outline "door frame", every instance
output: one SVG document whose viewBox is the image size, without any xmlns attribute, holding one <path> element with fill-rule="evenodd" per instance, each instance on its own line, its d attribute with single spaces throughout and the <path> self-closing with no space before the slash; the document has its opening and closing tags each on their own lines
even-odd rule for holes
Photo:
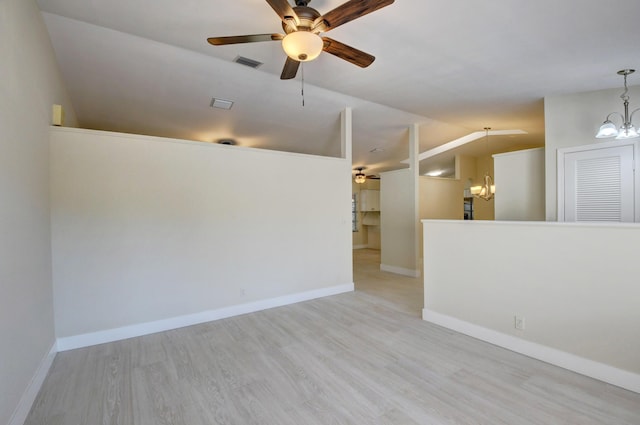
<svg viewBox="0 0 640 425">
<path fill-rule="evenodd" d="M 565 222 L 565 154 L 572 153 L 620 147 L 625 146 L 633 146 L 634 194 L 634 222 L 640 222 L 640 173 L 635 172 L 636 168 L 636 164 L 640 164 L 640 139 L 634 139 L 632 140 L 619 140 L 596 143 L 584 145 L 557 149 L 557 153 L 556 157 L 557 163 L 557 221 L 561 222 Z"/>
</svg>

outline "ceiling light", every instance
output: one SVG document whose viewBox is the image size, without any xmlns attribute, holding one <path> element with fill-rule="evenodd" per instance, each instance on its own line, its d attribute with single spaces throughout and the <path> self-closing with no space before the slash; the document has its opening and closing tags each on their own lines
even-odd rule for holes
<svg viewBox="0 0 640 425">
<path fill-rule="evenodd" d="M 483 199 L 487 201 L 491 200 L 495 194 L 495 185 L 494 185 L 491 177 L 487 171 L 484 177 L 484 184 L 480 186 L 476 186 L 470 187 L 470 192 L 474 197 Z"/>
<path fill-rule="evenodd" d="M 441 176 L 444 172 L 444 170 L 436 170 L 428 172 L 427 171 L 426 175 L 432 177 L 436 177 Z"/>
<path fill-rule="evenodd" d="M 633 116 L 640 108 L 633 110 L 629 116 L 629 100 L 627 82 L 627 76 L 635 72 L 633 69 L 625 69 L 617 72 L 618 75 L 624 75 L 624 91 L 620 97 L 623 101 L 624 109 L 624 115 L 617 112 L 613 112 L 608 115 L 603 123 L 600 127 L 598 132 L 595 137 L 598 138 L 607 138 L 614 137 L 617 139 L 630 139 L 639 137 L 639 135 L 632 123 Z M 622 120 L 622 125 L 618 129 L 610 119 L 612 115 L 618 115 Z"/>
<path fill-rule="evenodd" d="M 361 171 L 366 167 L 359 167 L 355 169 L 358 171 L 355 175 L 354 179 L 355 183 L 360 184 L 362 184 L 366 182 L 366 175 Z"/>
<path fill-rule="evenodd" d="M 495 192 L 495 186 L 491 177 L 488 171 L 487 171 L 484 177 L 484 181 L 483 185 L 470 187 L 470 191 L 473 196 L 488 201 L 494 198 Z M 489 151 L 488 145 L 489 133 L 490 127 L 485 127 L 487 147 L 487 154 Z"/>
<path fill-rule="evenodd" d="M 282 41 L 282 45 L 285 52 L 291 59 L 302 62 L 310 61 L 318 57 L 322 51 L 324 43 L 321 37 L 317 34 L 307 31 L 299 30 L 286 35 Z"/>
<path fill-rule="evenodd" d="M 219 144 L 224 145 L 234 146 L 238 143 L 235 140 L 231 139 L 220 139 L 216 142 Z"/>
</svg>

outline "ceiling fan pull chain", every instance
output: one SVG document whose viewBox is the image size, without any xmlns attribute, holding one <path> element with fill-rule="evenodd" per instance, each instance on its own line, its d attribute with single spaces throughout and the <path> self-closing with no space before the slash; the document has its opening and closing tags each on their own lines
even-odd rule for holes
<svg viewBox="0 0 640 425">
<path fill-rule="evenodd" d="M 305 106 L 304 95 L 304 62 L 302 62 L 301 65 L 301 90 L 302 100 L 302 104 L 303 108 Z"/>
</svg>

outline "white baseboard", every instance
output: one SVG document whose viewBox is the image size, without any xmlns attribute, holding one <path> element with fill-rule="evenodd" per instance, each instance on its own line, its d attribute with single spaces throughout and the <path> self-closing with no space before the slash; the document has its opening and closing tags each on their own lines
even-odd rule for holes
<svg viewBox="0 0 640 425">
<path fill-rule="evenodd" d="M 362 245 L 354 245 L 353 244 L 352 249 L 356 250 L 357 249 L 364 249 L 368 248 L 368 245 L 364 244 L 360 244 Z"/>
<path fill-rule="evenodd" d="M 640 375 L 556 349 L 532 342 L 487 328 L 450 316 L 439 313 L 425 308 L 422 314 L 424 320 L 513 351 L 545 362 L 634 392 L 640 393 Z"/>
<path fill-rule="evenodd" d="M 57 343 L 58 351 L 65 351 L 104 343 L 136 337 L 179 328 L 244 314 L 250 313 L 309 300 L 354 291 L 354 283 L 349 283 L 330 287 L 324 288 L 268 299 L 206 311 L 198 313 L 138 324 L 73 336 L 58 338 Z"/>
<path fill-rule="evenodd" d="M 40 362 L 36 371 L 25 391 L 21 397 L 7 425 L 23 425 L 48 373 L 57 352 L 56 345 L 55 342 L 47 353 Z"/>
<path fill-rule="evenodd" d="M 380 270 L 393 273 L 411 277 L 420 277 L 421 273 L 420 270 L 411 269 L 393 266 L 388 265 L 384 264 L 380 264 Z"/>
</svg>

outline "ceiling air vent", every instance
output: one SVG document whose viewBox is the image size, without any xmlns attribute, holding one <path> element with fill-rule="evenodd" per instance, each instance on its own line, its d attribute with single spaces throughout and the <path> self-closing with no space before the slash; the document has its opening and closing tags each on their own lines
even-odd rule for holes
<svg viewBox="0 0 640 425">
<path fill-rule="evenodd" d="M 252 68 L 258 68 L 264 63 L 241 56 L 238 56 L 232 61 Z"/>
<path fill-rule="evenodd" d="M 233 105 L 233 101 L 217 98 L 212 98 L 212 100 L 210 104 L 211 107 L 216 108 L 230 110 Z"/>
</svg>

